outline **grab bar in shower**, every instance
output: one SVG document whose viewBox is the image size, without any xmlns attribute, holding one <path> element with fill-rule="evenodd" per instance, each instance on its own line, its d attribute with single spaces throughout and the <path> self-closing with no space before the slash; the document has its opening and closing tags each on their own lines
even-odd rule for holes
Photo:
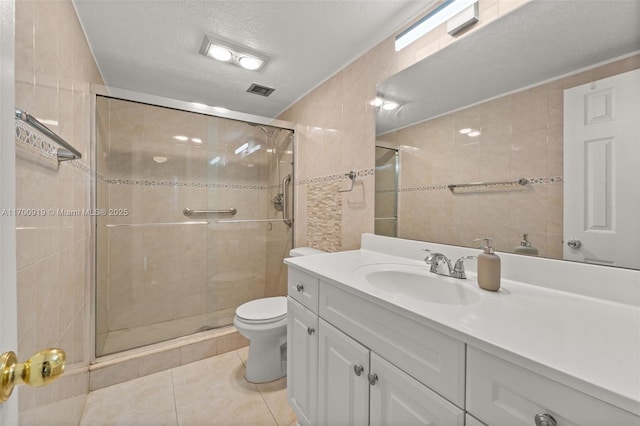
<svg viewBox="0 0 640 426">
<path fill-rule="evenodd" d="M 139 227 L 165 226 L 169 226 L 192 225 L 206 225 L 210 223 L 207 221 L 185 221 L 183 222 L 173 222 L 151 223 L 142 223 L 120 224 L 107 224 L 106 227 L 109 228 L 132 227 L 132 228 Z"/>
<path fill-rule="evenodd" d="M 228 209 L 208 210 L 193 210 L 189 208 L 185 208 L 183 211 L 183 214 L 188 217 L 193 215 L 194 214 L 227 214 L 234 215 L 237 213 L 237 209 L 233 208 Z"/>
<path fill-rule="evenodd" d="M 79 159 L 82 157 L 80 152 L 51 130 L 26 111 L 16 108 L 15 111 L 15 118 L 25 122 L 34 128 L 57 144 L 63 147 L 56 150 L 56 155 L 58 162 Z"/>
<path fill-rule="evenodd" d="M 288 217 L 289 206 L 288 197 L 288 187 L 290 183 L 292 178 L 290 174 L 283 179 L 282 184 L 283 203 L 282 207 L 282 214 L 283 218 L 282 219 L 284 223 L 291 227 L 292 223 L 292 219 Z"/>
</svg>

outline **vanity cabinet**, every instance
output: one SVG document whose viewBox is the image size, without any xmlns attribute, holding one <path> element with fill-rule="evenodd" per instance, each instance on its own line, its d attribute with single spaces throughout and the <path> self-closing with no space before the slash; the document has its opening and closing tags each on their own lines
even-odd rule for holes
<svg viewBox="0 0 640 426">
<path fill-rule="evenodd" d="M 437 424 L 449 426 L 464 426 L 464 411 L 409 374 L 407 370 L 415 371 L 418 376 L 432 377 L 436 386 L 457 398 L 463 393 L 464 345 L 439 333 L 393 315 L 383 309 L 378 310 L 365 301 L 328 283 L 318 282 L 317 301 L 312 297 L 301 297 L 307 285 L 314 282 L 314 278 L 298 271 L 289 274 L 288 323 L 288 397 L 301 425 L 350 424 L 354 425 L 411 424 Z M 399 359 L 385 358 L 382 353 L 389 354 Z M 304 283 L 303 291 L 299 291 L 297 283 Z M 398 328 L 406 328 L 405 332 L 398 332 Z M 312 311 L 316 305 L 318 313 Z M 409 338 L 411 332 L 418 333 Z"/>
<path fill-rule="evenodd" d="M 299 424 L 303 426 L 318 424 L 317 418 L 318 350 L 318 315 L 290 297 L 289 296 L 287 306 L 287 390 L 289 403 L 297 415 Z"/>
<path fill-rule="evenodd" d="M 464 422 L 464 412 L 395 366 L 320 318 L 319 323 L 319 366 L 318 425 L 354 425 L 437 424 L 445 426 L 462 426 Z"/>
<path fill-rule="evenodd" d="M 559 426 L 603 426 L 623 426 L 640 425 L 640 418 L 632 414 L 564 385 L 473 347 L 468 347 L 467 390 L 467 411 L 474 416 L 491 426 L 531 426 L 536 424 L 535 415 L 551 415 Z"/>
</svg>

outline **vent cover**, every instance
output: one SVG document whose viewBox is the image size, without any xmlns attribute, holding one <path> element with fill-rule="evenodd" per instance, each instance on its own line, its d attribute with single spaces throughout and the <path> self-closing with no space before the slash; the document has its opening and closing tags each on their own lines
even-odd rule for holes
<svg viewBox="0 0 640 426">
<path fill-rule="evenodd" d="M 257 84 L 256 83 L 252 83 L 250 87 L 247 90 L 247 92 L 267 97 L 268 96 L 272 93 L 273 93 L 275 89 Z"/>
</svg>

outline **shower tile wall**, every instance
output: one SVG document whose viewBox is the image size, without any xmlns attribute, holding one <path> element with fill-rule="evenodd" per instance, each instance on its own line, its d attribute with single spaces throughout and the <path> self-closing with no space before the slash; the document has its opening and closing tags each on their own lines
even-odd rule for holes
<svg viewBox="0 0 640 426">
<path fill-rule="evenodd" d="M 58 164 L 54 157 L 41 148 L 49 142 L 36 132 L 20 123 L 16 143 L 16 207 L 27 209 L 45 209 L 46 216 L 17 217 L 18 359 L 24 361 L 38 350 L 50 347 L 60 347 L 67 352 L 67 367 L 63 378 L 43 388 L 22 387 L 19 392 L 20 424 L 47 424 L 53 419 L 62 424 L 78 424 L 88 390 L 88 369 L 90 358 L 90 266 L 92 253 L 90 220 L 89 216 L 65 216 L 57 212 L 58 208 L 73 211 L 89 208 L 90 165 L 90 83 L 104 84 L 70 1 L 33 1 L 17 0 L 16 5 L 16 106 L 29 112 L 82 152 L 82 160 Z"/>
<path fill-rule="evenodd" d="M 640 54 L 629 58 L 569 76 L 513 94 L 496 99 L 381 136 L 379 140 L 395 146 L 410 146 L 418 149 L 401 150 L 398 237 L 474 247 L 473 239 L 491 235 L 496 250 L 510 252 L 519 245 L 522 233 L 529 233 L 529 239 L 542 256 L 563 259 L 563 90 L 603 78 L 640 68 Z M 510 187 L 500 192 L 495 187 L 488 190 L 457 190 L 455 195 L 445 185 L 454 183 L 502 180 L 514 180 L 522 177 L 534 180 L 528 189 Z M 482 129 L 482 134 L 474 139 L 460 134 L 457 130 L 465 128 Z"/>
<path fill-rule="evenodd" d="M 314 245 L 318 248 L 334 251 L 359 248 L 361 232 L 374 232 L 374 200 L 375 182 L 373 174 L 360 178 L 353 192 L 325 194 L 322 189 L 312 183 L 314 179 L 347 173 L 351 170 L 365 171 L 374 169 L 375 109 L 371 104 L 376 95 L 376 84 L 381 81 L 443 48 L 458 38 L 463 37 L 530 0 L 479 0 L 480 22 L 454 38 L 448 35 L 444 24 L 399 52 L 395 51 L 394 44 L 395 34 L 368 51 L 282 113 L 280 119 L 296 123 L 297 140 L 296 177 L 296 225 L 295 246 Z M 326 217 L 317 214 L 317 209 L 311 208 L 329 195 L 334 205 L 341 199 L 341 210 L 328 212 Z M 327 229 L 324 222 L 336 213 L 342 218 L 339 231 Z M 331 235 L 329 241 L 324 237 L 328 231 Z M 344 183 L 344 178 L 330 180 Z"/>
<path fill-rule="evenodd" d="M 277 175 L 272 183 L 266 180 L 272 174 L 273 165 L 263 159 L 271 154 L 240 156 L 234 152 L 249 133 L 259 140 L 267 152 L 266 135 L 258 128 L 239 122 L 114 99 L 100 97 L 98 109 L 105 111 L 99 117 L 100 138 L 98 142 L 102 174 L 98 188 L 98 207 L 105 209 L 129 209 L 126 216 L 98 217 L 99 248 L 98 269 L 98 353 L 109 353 L 124 349 L 107 343 L 107 335 L 139 327 L 151 326 L 168 332 L 157 341 L 193 333 L 202 327 L 214 327 L 230 324 L 236 307 L 247 300 L 286 293 L 286 275 L 277 258 L 290 250 L 285 239 L 273 236 L 288 232 L 286 225 L 274 221 L 271 231 L 266 223 L 214 223 L 226 219 L 258 219 L 279 217 L 275 209 L 269 207 L 268 198 L 276 193 Z M 237 216 L 199 215 L 186 218 L 182 212 L 187 207 L 196 210 L 237 208 Z M 156 224 L 208 220 L 209 225 L 160 226 Z M 185 320 L 189 329 L 179 328 L 174 320 Z M 123 224 L 142 224 L 147 226 L 116 227 Z M 276 264 L 267 268 L 268 255 Z M 133 347 L 152 342 L 134 342 Z"/>
</svg>

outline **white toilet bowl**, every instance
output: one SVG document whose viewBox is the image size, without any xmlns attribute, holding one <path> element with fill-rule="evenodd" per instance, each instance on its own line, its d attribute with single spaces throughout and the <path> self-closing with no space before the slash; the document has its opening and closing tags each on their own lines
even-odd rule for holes
<svg viewBox="0 0 640 426">
<path fill-rule="evenodd" d="M 262 383 L 272 381 L 285 376 L 286 370 L 287 299 L 283 296 L 278 296 L 253 300 L 245 303 L 237 308 L 234 320 L 234 325 L 240 334 L 249 339 L 249 352 L 246 367 L 245 379 L 253 383 Z M 306 247 L 292 249 L 289 255 L 293 257 L 324 253 L 323 251 Z"/>
<path fill-rule="evenodd" d="M 283 354 L 285 350 L 287 320 L 286 316 L 287 308 L 287 300 L 285 296 L 257 299 L 246 303 L 237 308 L 234 320 L 234 324 L 239 333 L 246 337 L 250 342 L 245 376 L 248 381 L 254 383 L 262 383 L 272 381 L 282 377 L 286 374 L 286 367 L 283 363 Z"/>
</svg>

